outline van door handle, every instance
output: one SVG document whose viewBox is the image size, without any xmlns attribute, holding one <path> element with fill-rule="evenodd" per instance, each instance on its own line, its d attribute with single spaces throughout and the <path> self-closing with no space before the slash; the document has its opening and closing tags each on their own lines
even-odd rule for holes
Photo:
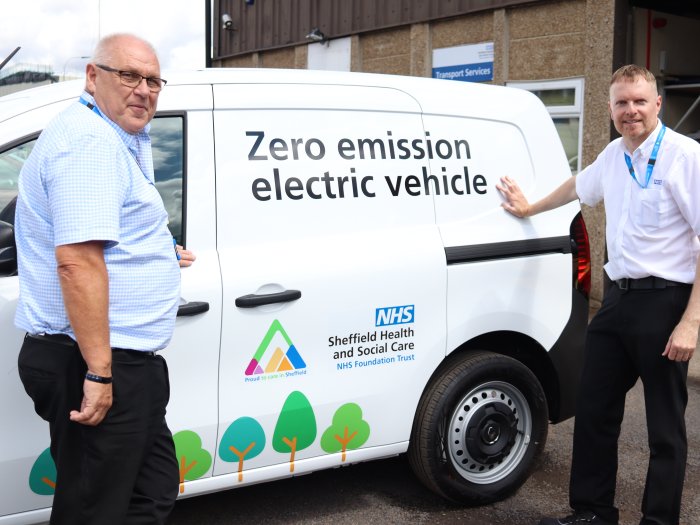
<svg viewBox="0 0 700 525">
<path fill-rule="evenodd" d="M 235 305 L 240 308 L 252 308 L 264 305 L 286 302 L 290 302 L 299 299 L 301 296 L 301 291 L 297 290 L 285 290 L 287 291 L 267 294 L 249 294 L 236 298 Z"/>
<path fill-rule="evenodd" d="M 200 314 L 209 311 L 209 303 L 200 301 L 192 301 L 179 305 L 177 313 L 177 317 L 186 316 L 192 316 Z"/>
</svg>

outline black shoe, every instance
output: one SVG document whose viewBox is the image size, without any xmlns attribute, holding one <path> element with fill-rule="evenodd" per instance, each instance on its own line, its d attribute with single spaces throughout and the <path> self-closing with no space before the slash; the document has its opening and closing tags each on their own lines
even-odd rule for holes
<svg viewBox="0 0 700 525">
<path fill-rule="evenodd" d="M 583 525 L 587 524 L 600 525 L 611 525 L 610 522 L 606 522 L 591 511 L 584 511 L 580 512 L 575 512 L 574 514 L 561 518 L 543 518 L 539 523 L 539 525 Z"/>
</svg>

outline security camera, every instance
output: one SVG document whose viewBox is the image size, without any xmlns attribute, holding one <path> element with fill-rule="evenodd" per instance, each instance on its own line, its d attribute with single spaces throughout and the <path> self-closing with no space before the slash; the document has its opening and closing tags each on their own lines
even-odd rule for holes
<svg viewBox="0 0 700 525">
<path fill-rule="evenodd" d="M 233 21 L 231 17 L 228 13 L 224 13 L 221 18 L 222 18 L 222 20 L 223 28 L 227 30 L 232 30 L 233 28 Z"/>
</svg>

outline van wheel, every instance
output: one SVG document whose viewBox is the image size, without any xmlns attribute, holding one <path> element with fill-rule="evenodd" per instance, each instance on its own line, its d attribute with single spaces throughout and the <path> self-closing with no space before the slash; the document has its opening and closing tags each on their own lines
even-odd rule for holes
<svg viewBox="0 0 700 525">
<path fill-rule="evenodd" d="M 429 385 L 421 399 L 413 426 L 408 453 L 409 461 L 418 478 L 430 489 L 449 500 L 464 504 L 486 504 L 502 499 L 517 490 L 527 478 L 530 470 L 545 445 L 548 428 L 548 410 L 544 393 L 538 380 L 528 368 L 512 358 L 487 352 L 473 352 L 448 358 Z"/>
</svg>

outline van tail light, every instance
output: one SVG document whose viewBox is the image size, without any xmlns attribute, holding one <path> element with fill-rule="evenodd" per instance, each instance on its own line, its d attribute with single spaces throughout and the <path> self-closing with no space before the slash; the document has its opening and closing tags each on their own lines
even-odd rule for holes
<svg viewBox="0 0 700 525">
<path fill-rule="evenodd" d="M 591 265 L 589 240 L 582 214 L 579 212 L 572 222 L 570 229 L 570 235 L 572 248 L 573 274 L 573 286 L 578 290 L 587 298 L 589 298 L 591 285 Z"/>
</svg>

